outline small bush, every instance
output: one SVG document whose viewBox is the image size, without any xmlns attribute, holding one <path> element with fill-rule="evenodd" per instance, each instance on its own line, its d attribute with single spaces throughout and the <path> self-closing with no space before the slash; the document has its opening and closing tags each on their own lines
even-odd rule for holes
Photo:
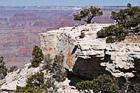
<svg viewBox="0 0 140 93">
<path fill-rule="evenodd" d="M 18 67 L 17 66 L 14 66 L 10 67 L 10 68 L 8 72 L 12 72 L 18 69 Z"/>
<path fill-rule="evenodd" d="M 124 40 L 126 36 L 128 33 L 128 31 L 123 27 L 122 26 L 110 25 L 109 27 L 105 27 L 99 31 L 97 33 L 97 37 L 99 38 L 103 38 L 107 37 L 107 38 L 106 42 L 109 43 L 113 43 L 117 41 L 118 42 Z"/>
<path fill-rule="evenodd" d="M 42 84 L 44 84 L 44 73 L 42 72 L 38 73 L 36 73 L 36 74 L 31 76 L 31 77 L 27 79 L 27 85 L 25 86 L 30 87 L 41 87 Z"/>
<path fill-rule="evenodd" d="M 51 82 L 46 82 L 46 83 L 42 85 L 43 89 L 49 88 L 53 86 Z"/>
<path fill-rule="evenodd" d="M 82 81 L 76 84 L 76 88 L 79 90 L 85 90 L 85 89 L 89 90 L 93 90 L 94 93 L 100 93 L 98 92 L 105 93 L 116 93 L 118 90 L 119 89 L 117 85 L 113 82 L 112 78 L 108 75 L 104 75 L 106 74 L 102 75 L 101 75 L 91 81 Z"/>
<path fill-rule="evenodd" d="M 43 93 L 43 89 L 37 88 L 36 89 L 32 87 L 23 87 L 17 86 L 17 88 L 16 93 Z M 48 93 L 47 91 L 46 93 Z"/>
<path fill-rule="evenodd" d="M 50 56 L 50 54 L 46 55 L 48 56 L 45 56 L 44 60 L 44 64 L 43 68 L 49 70 L 52 68 L 52 62 L 51 64 L 52 60 Z"/>
<path fill-rule="evenodd" d="M 60 54 L 56 55 L 54 59 L 53 68 L 54 76 L 52 76 L 56 78 L 54 79 L 59 82 L 61 82 L 65 80 L 66 78 L 66 71 L 64 67 L 63 66 L 64 54 L 63 56 L 62 52 L 61 50 Z"/>
<path fill-rule="evenodd" d="M 115 41 L 115 40 L 112 36 L 108 36 L 106 39 L 106 43 L 114 43 Z"/>
<path fill-rule="evenodd" d="M 85 35 L 82 31 L 80 36 L 78 37 L 83 38 L 85 37 Z"/>
<path fill-rule="evenodd" d="M 41 62 L 42 61 L 44 57 L 42 51 L 39 47 L 35 45 L 33 49 L 33 54 L 32 52 L 33 60 L 32 59 L 31 63 L 33 67 L 38 67 Z"/>
<path fill-rule="evenodd" d="M 126 35 L 127 34 L 122 34 L 116 37 L 116 41 L 120 42 L 121 41 L 125 39 Z"/>
<path fill-rule="evenodd" d="M 44 73 L 42 72 L 38 73 L 40 72 L 36 73 L 37 74 L 33 75 L 29 78 L 28 78 L 26 82 L 27 82 L 27 85 L 24 87 L 17 86 L 17 88 L 16 93 L 43 93 L 44 90 L 46 92 L 44 93 L 48 93 L 48 90 L 47 89 L 51 87 L 52 87 L 52 83 L 47 81 L 46 83 L 44 80 Z"/>
<path fill-rule="evenodd" d="M 89 80 L 85 81 L 82 81 L 76 84 L 76 88 L 79 90 L 92 89 L 93 87 L 93 81 L 87 81 Z"/>
<path fill-rule="evenodd" d="M 100 93 L 98 92 L 105 93 L 116 93 L 119 89 L 119 87 L 113 82 L 112 78 L 108 75 L 104 74 L 105 75 L 101 75 L 97 77 L 97 78 L 93 80 L 93 91 L 96 93 Z"/>
<path fill-rule="evenodd" d="M 101 30 L 97 32 L 97 37 L 100 38 L 105 38 L 107 35 L 105 30 L 103 29 L 101 29 Z"/>
<path fill-rule="evenodd" d="M 62 63 L 64 59 L 64 54 L 63 56 L 62 52 L 61 50 L 60 54 L 56 55 L 54 59 L 53 67 L 62 66 Z"/>
</svg>

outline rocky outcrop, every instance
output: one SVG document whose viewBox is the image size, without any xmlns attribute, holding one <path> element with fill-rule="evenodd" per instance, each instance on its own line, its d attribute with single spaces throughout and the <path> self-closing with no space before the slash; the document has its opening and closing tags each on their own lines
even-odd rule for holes
<svg viewBox="0 0 140 93">
<path fill-rule="evenodd" d="M 101 28 L 111 25 L 109 24 L 89 24 L 87 25 L 80 25 L 73 27 L 67 27 L 61 28 L 58 30 L 49 31 L 46 33 L 41 33 L 40 35 L 41 41 L 41 45 L 44 55 L 46 55 L 50 54 L 53 60 L 54 56 L 62 51 L 64 56 L 63 66 L 70 71 L 71 71 L 77 74 L 91 78 L 97 77 L 99 75 L 104 73 L 111 74 L 116 77 L 126 77 L 130 78 L 135 76 L 135 73 L 139 72 L 139 69 L 135 69 L 135 65 L 140 63 L 134 61 L 140 59 L 140 42 L 136 43 L 130 42 L 130 38 L 129 37 L 124 41 L 118 43 L 108 44 L 106 43 L 104 38 L 102 39 L 97 38 L 96 34 Z M 79 37 L 80 36 L 82 32 L 86 35 L 83 39 Z"/>
<path fill-rule="evenodd" d="M 49 31 L 46 33 L 41 33 L 40 35 L 41 43 L 41 47 L 46 58 L 49 55 L 50 59 L 54 59 L 56 55 L 62 54 L 61 55 L 65 57 L 62 63 L 62 67 L 58 65 L 58 67 L 54 68 L 50 68 L 56 73 L 51 73 L 51 71 L 47 71 L 43 68 L 46 64 L 45 62 L 49 63 L 48 62 L 44 60 L 40 65 L 39 67 L 35 68 L 31 67 L 29 62 L 23 69 L 19 69 L 13 72 L 7 74 L 7 75 L 4 79 L 0 81 L 0 91 L 6 90 L 11 91 L 16 90 L 16 86 L 25 86 L 27 78 L 28 78 L 32 75 L 40 71 L 41 71 L 48 74 L 45 74 L 45 79 L 47 80 L 48 78 L 52 80 L 54 85 L 53 84 L 54 87 L 48 91 L 56 91 L 59 93 L 65 93 L 67 90 L 67 93 L 75 93 L 79 92 L 74 87 L 69 85 L 74 85 L 76 84 L 71 84 L 78 81 L 78 77 L 74 77 L 70 76 L 70 73 L 68 73 L 67 77 L 62 77 L 65 76 L 65 69 L 69 72 L 72 72 L 71 76 L 72 75 L 79 76 L 87 78 L 92 79 L 98 76 L 98 75 L 106 73 L 106 74 L 110 74 L 115 77 L 125 77 L 127 81 L 130 77 L 131 81 L 135 81 L 135 80 L 139 81 L 140 75 L 140 41 L 135 39 L 135 42 L 131 42 L 134 41 L 129 37 L 128 37 L 123 41 L 118 43 L 108 44 L 106 43 L 104 38 L 101 39 L 97 38 L 96 33 L 101 29 L 104 27 L 111 25 L 109 24 L 88 24 L 86 25 L 78 25 L 74 27 L 67 27 L 61 28 L 58 30 Z M 86 35 L 82 38 L 80 38 L 81 33 L 83 33 Z M 52 64 L 53 60 L 49 60 L 50 64 Z M 61 81 L 57 82 L 57 77 Z M 71 80 L 69 79 L 72 78 Z M 125 82 L 128 83 L 130 82 Z"/>
<path fill-rule="evenodd" d="M 5 79 L 0 80 L 0 93 L 15 93 L 15 91 L 17 88 L 17 86 L 21 86 L 22 87 L 26 86 L 27 82 L 26 82 L 29 77 L 30 79 L 30 77 L 38 72 L 43 72 L 44 74 L 44 82 L 48 81 L 52 83 L 52 87 L 50 88 L 48 88 L 48 93 L 65 93 L 67 90 L 67 93 L 78 93 L 78 91 L 74 86 L 70 86 L 69 84 L 70 80 L 61 73 L 65 73 L 65 71 L 63 71 L 62 70 L 64 70 L 63 68 L 59 67 L 58 65 L 57 68 L 51 68 L 51 70 L 47 68 L 45 68 L 46 63 L 44 62 L 46 61 L 42 61 L 40 65 L 38 67 L 34 68 L 31 65 L 31 63 L 25 65 L 23 69 L 19 69 L 13 72 L 8 73 L 6 77 L 5 78 Z M 61 70 L 61 72 L 58 72 L 60 69 L 61 68 Z M 52 70 L 55 70 L 53 73 Z"/>
<path fill-rule="evenodd" d="M 0 83 L 0 90 L 16 90 L 17 85 L 18 86 L 22 86 L 22 87 L 26 85 L 26 82 L 27 78 L 28 78 L 34 74 L 40 71 L 41 69 L 42 71 L 43 64 L 40 64 L 40 66 L 36 68 L 31 67 L 31 63 L 28 63 L 28 65 L 27 63 L 23 69 L 19 69 L 13 72 L 6 74 L 8 75 L 4 78 L 6 79 L 1 80 Z"/>
</svg>

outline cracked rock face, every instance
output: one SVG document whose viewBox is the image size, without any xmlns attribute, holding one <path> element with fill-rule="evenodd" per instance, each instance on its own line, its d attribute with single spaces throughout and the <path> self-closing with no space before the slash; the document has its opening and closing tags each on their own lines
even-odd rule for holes
<svg viewBox="0 0 140 93">
<path fill-rule="evenodd" d="M 21 86 L 22 87 L 26 85 L 26 82 L 27 78 L 28 78 L 34 74 L 38 72 L 42 69 L 43 65 L 41 64 L 39 67 L 35 68 L 30 67 L 29 69 L 29 67 L 31 64 L 32 63 L 28 63 L 28 65 L 27 63 L 23 69 L 19 69 L 13 72 L 7 74 L 7 76 L 1 81 L 0 82 L 0 86 L 1 84 L 0 89 L 1 90 L 12 90 L 10 91 L 16 90 L 17 85 L 18 86 Z"/>
<path fill-rule="evenodd" d="M 100 39 L 96 37 L 96 33 L 101 29 L 110 25 L 111 24 L 88 24 L 86 25 L 81 25 L 73 27 L 67 27 L 61 28 L 57 30 L 49 31 L 45 33 L 41 33 L 40 35 L 41 43 L 41 47 L 45 56 L 49 55 L 50 53 L 52 60 L 61 50 L 65 58 L 64 59 L 63 66 L 70 71 L 74 72 L 81 75 L 93 78 L 103 73 L 109 73 L 116 77 L 134 77 L 135 73 L 139 72 L 139 70 L 135 68 L 136 61 L 134 60 L 139 60 L 140 58 L 140 42 L 134 43 L 130 42 L 126 39 L 127 40 L 118 43 L 108 44 L 105 42 L 105 38 Z M 80 38 L 81 33 L 82 33 L 86 34 L 84 38 Z M 140 61 L 137 61 L 137 64 L 139 64 Z"/>
</svg>

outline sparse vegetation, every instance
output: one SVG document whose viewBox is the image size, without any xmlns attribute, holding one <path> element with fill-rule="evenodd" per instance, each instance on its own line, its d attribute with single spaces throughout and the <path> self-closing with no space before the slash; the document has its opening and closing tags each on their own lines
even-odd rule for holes
<svg viewBox="0 0 140 93">
<path fill-rule="evenodd" d="M 46 55 L 48 56 L 45 56 L 44 60 L 44 64 L 43 68 L 49 70 L 52 68 L 52 62 L 51 64 L 52 60 L 50 56 L 50 54 Z"/>
<path fill-rule="evenodd" d="M 114 43 L 115 42 L 115 38 L 111 37 L 113 36 L 108 36 L 106 39 L 106 43 Z"/>
<path fill-rule="evenodd" d="M 31 63 L 33 67 L 38 67 L 41 62 L 42 61 L 44 57 L 42 51 L 39 47 L 35 45 L 33 49 L 32 55 L 33 57 L 33 61 L 32 59 Z"/>
<path fill-rule="evenodd" d="M 29 79 L 28 77 L 27 84 L 26 86 L 29 87 L 35 87 L 35 88 L 39 87 L 39 89 L 44 82 L 44 73 L 42 72 L 38 73 L 34 74 L 36 75 L 32 75 Z"/>
<path fill-rule="evenodd" d="M 113 10 L 111 17 L 113 19 L 118 23 L 116 24 L 124 27 L 128 29 L 132 28 L 130 27 L 134 27 L 138 26 L 138 25 L 140 22 L 140 7 L 135 6 L 133 7 L 129 2 L 127 5 L 128 8 L 124 9 L 122 9 L 118 12 L 114 12 Z"/>
<path fill-rule="evenodd" d="M 92 23 L 92 19 L 96 16 L 101 16 L 103 14 L 100 10 L 100 8 L 98 8 L 91 6 L 90 8 L 86 9 L 82 9 L 79 14 L 75 14 L 74 16 L 74 20 L 82 21 L 82 20 L 86 22 L 87 23 Z"/>
<path fill-rule="evenodd" d="M 109 27 L 105 27 L 99 31 L 97 33 L 97 37 L 99 38 L 103 38 L 107 37 L 106 42 L 107 43 L 114 43 L 116 41 L 121 41 L 125 39 L 125 37 L 128 33 L 127 28 L 126 30 L 123 26 L 111 25 Z"/>
<path fill-rule="evenodd" d="M 4 60 L 3 61 L 4 57 L 2 55 L 0 58 L 0 79 L 3 79 L 7 74 L 7 68 L 6 68 Z"/>
<path fill-rule="evenodd" d="M 129 30 L 133 30 L 130 28 L 136 28 L 137 31 L 137 27 L 140 22 L 140 7 L 132 7 L 132 6 L 129 2 L 127 6 L 129 7 L 126 9 L 122 9 L 118 12 L 116 12 L 112 11 L 112 13 L 111 18 L 115 20 L 117 24 L 116 25 L 112 25 L 108 27 L 106 27 L 97 32 L 97 37 L 99 38 L 103 38 L 107 37 L 106 43 L 111 43 L 118 42 L 124 40 L 126 36 L 129 32 Z"/>
<path fill-rule="evenodd" d="M 16 93 L 43 93 L 43 91 L 46 93 L 48 93 L 48 90 L 47 89 L 51 87 L 52 87 L 52 83 L 50 82 L 45 82 L 44 79 L 44 73 L 43 72 L 40 72 L 36 73 L 37 74 L 31 76 L 31 77 L 27 79 L 27 85 L 24 87 L 17 86 L 17 88 Z"/>
<path fill-rule="evenodd" d="M 56 55 L 54 59 L 53 67 L 60 66 L 62 66 L 62 63 L 64 59 L 64 56 L 61 51 L 60 54 Z"/>
<path fill-rule="evenodd" d="M 76 88 L 79 90 L 83 90 L 87 89 L 88 90 L 92 90 L 93 88 L 93 81 L 91 81 L 85 80 L 87 81 L 82 81 L 76 84 Z"/>
<path fill-rule="evenodd" d="M 78 37 L 83 38 L 85 37 L 85 33 L 81 32 L 81 35 Z"/>
<path fill-rule="evenodd" d="M 66 77 L 66 72 L 63 66 L 64 55 L 63 55 L 61 50 L 60 54 L 56 55 L 54 59 L 53 68 L 53 72 L 56 74 L 54 76 L 56 81 L 61 82 L 59 81 L 64 81 Z"/>
<path fill-rule="evenodd" d="M 85 89 L 89 90 L 93 90 L 94 93 L 100 93 L 98 92 L 105 93 L 116 93 L 119 89 L 117 85 L 113 82 L 112 78 L 108 75 L 104 74 L 105 75 L 101 75 L 91 81 L 82 81 L 76 84 L 76 88 L 79 90 L 85 90 Z"/>
<path fill-rule="evenodd" d="M 14 66 L 10 67 L 10 68 L 8 72 L 12 72 L 18 69 L 18 67 L 17 66 Z"/>
<path fill-rule="evenodd" d="M 17 86 L 17 88 L 16 93 L 48 93 L 48 88 L 52 87 L 53 85 L 52 81 L 53 82 L 55 81 L 51 80 L 48 79 L 46 80 L 45 81 L 44 74 L 43 72 L 39 72 L 33 75 L 29 78 L 27 79 L 26 83 L 27 83 L 25 87 L 23 87 Z M 50 74 L 51 73 L 54 75 L 51 77 L 55 79 L 53 80 L 59 81 L 57 82 L 64 81 L 65 79 L 66 73 L 64 68 L 63 67 L 62 63 L 64 58 L 63 53 L 62 55 L 62 51 L 61 50 L 60 54 L 59 54 L 55 56 L 53 64 L 50 63 L 51 60 L 52 62 L 52 60 L 49 55 L 44 59 L 46 61 L 44 65 L 44 69 L 50 70 Z M 48 67 L 51 66 L 51 68 Z"/>
</svg>

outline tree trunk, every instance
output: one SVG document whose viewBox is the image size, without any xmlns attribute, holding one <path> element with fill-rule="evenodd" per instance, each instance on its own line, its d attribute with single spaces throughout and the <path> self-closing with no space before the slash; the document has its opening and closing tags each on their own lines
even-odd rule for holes
<svg viewBox="0 0 140 93">
<path fill-rule="evenodd" d="M 86 21 L 88 25 L 89 24 L 91 23 L 91 19 L 89 19 Z"/>
<path fill-rule="evenodd" d="M 92 20 L 93 17 L 88 17 L 86 22 L 88 23 L 86 24 L 90 24 Z"/>
</svg>

